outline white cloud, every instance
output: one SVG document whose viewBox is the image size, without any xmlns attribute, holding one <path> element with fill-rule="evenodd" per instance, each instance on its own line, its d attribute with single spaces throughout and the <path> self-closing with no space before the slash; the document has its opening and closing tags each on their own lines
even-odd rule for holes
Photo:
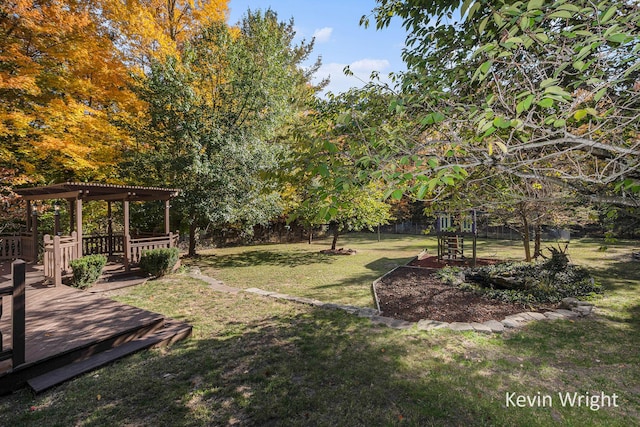
<svg viewBox="0 0 640 427">
<path fill-rule="evenodd" d="M 374 71 L 380 71 L 380 79 L 382 83 L 390 83 L 387 75 L 384 71 L 390 67 L 390 62 L 385 59 L 361 59 L 350 64 L 334 63 L 323 64 L 316 73 L 314 80 L 316 83 L 325 78 L 330 78 L 330 82 L 323 92 L 330 92 L 337 93 L 344 92 L 353 87 L 361 87 L 370 81 L 370 74 Z M 344 68 L 348 65 L 354 76 L 348 76 L 344 74 Z"/>
<path fill-rule="evenodd" d="M 319 43 L 324 43 L 329 41 L 333 32 L 333 28 L 329 27 L 323 27 L 325 28 L 317 29 L 315 30 L 313 36 L 314 37 L 316 42 Z"/>
<path fill-rule="evenodd" d="M 353 72 L 365 72 L 369 73 L 373 71 L 382 71 L 390 67 L 390 63 L 387 59 L 362 59 L 351 63 L 350 67 Z"/>
</svg>

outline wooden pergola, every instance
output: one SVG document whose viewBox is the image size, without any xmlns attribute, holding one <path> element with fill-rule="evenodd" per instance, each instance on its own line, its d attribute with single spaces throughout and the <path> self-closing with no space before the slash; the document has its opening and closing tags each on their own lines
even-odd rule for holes
<svg viewBox="0 0 640 427">
<path fill-rule="evenodd" d="M 57 200 L 66 200 L 69 205 L 70 221 L 69 228 L 71 232 L 69 236 L 56 235 L 52 237 L 46 234 L 44 243 L 45 251 L 45 275 L 51 274 L 55 284 L 59 284 L 61 275 L 68 270 L 68 262 L 89 253 L 105 253 L 112 254 L 114 250 L 114 236 L 112 226 L 112 202 L 122 202 L 124 231 L 122 238 L 123 261 L 127 270 L 130 264 L 139 261 L 142 250 L 174 246 L 177 240 L 177 234 L 171 233 L 169 219 L 171 199 L 178 195 L 180 190 L 167 188 L 132 186 L 91 183 L 68 182 L 46 186 L 14 189 L 16 193 L 26 200 L 27 232 L 22 234 L 21 257 L 33 260 L 37 259 L 38 242 L 37 217 L 32 214 L 34 201 Z M 132 236 L 130 226 L 129 203 L 138 201 L 164 201 L 164 233 L 150 236 Z M 107 201 L 108 236 L 83 237 L 82 214 L 84 201 Z M 102 239 L 107 244 L 96 244 L 97 239 Z M 51 271 L 46 271 L 49 265 Z"/>
</svg>

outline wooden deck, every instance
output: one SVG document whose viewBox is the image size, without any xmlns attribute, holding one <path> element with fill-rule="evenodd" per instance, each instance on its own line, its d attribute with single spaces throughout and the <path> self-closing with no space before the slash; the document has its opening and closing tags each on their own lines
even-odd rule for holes
<svg viewBox="0 0 640 427">
<path fill-rule="evenodd" d="M 43 284 L 44 276 L 38 266 L 27 265 L 25 364 L 11 370 L 10 361 L 5 361 L 0 367 L 0 393 L 6 393 L 28 384 L 37 392 L 63 381 L 65 377 L 61 372 L 74 364 L 83 363 L 93 369 L 116 358 L 126 356 L 127 352 L 113 352 L 117 348 L 128 342 L 127 347 L 137 349 L 165 344 L 190 336 L 192 326 L 166 318 L 162 315 L 120 303 L 93 293 L 65 286 L 54 287 Z M 0 320 L 0 330 L 3 336 L 3 348 L 11 347 L 11 298 L 3 298 L 3 316 Z M 0 270 L 0 284 L 11 280 L 10 270 L 4 262 Z M 44 384 L 48 384 L 44 389 L 29 383 L 43 384 L 43 377 L 53 372 L 60 378 L 58 382 L 47 379 Z M 112 359 L 100 353 L 106 352 L 119 355 Z M 71 377 L 84 372 L 76 367 Z M 110 287 L 117 286 L 117 279 L 109 282 Z M 105 363 L 91 362 L 98 359 Z M 142 343 L 138 347 L 136 341 Z"/>
</svg>

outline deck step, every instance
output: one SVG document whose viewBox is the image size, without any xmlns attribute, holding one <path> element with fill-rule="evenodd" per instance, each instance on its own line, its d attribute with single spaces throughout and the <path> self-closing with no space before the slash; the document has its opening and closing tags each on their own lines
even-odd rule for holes
<svg viewBox="0 0 640 427">
<path fill-rule="evenodd" d="M 78 376 L 91 371 L 134 353 L 144 349 L 172 344 L 174 342 L 190 336 L 192 328 L 190 325 L 170 319 L 166 319 L 164 327 L 152 334 L 123 344 L 92 356 L 84 360 L 67 365 L 28 380 L 27 384 L 32 388 L 35 393 L 39 393 Z"/>
</svg>

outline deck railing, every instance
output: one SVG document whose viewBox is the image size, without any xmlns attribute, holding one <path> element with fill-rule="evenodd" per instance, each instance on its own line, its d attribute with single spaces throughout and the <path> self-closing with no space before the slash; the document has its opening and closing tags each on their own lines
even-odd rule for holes
<svg viewBox="0 0 640 427">
<path fill-rule="evenodd" d="M 25 296 L 26 274 L 26 263 L 22 260 L 17 260 L 12 263 L 12 273 L 13 283 L 8 285 L 0 286 L 0 319 L 3 315 L 3 299 L 6 297 L 12 297 L 12 347 L 9 349 L 3 349 L 2 331 L 0 331 L 0 360 L 12 359 L 12 369 L 25 363 Z"/>
<path fill-rule="evenodd" d="M 131 239 L 125 239 L 128 247 L 126 251 L 129 255 L 129 263 L 138 263 L 142 255 L 143 251 L 148 250 L 162 248 L 169 248 L 177 246 L 179 235 L 176 233 L 169 233 L 168 235 Z"/>
<path fill-rule="evenodd" d="M 120 254 L 124 254 L 124 235 L 114 235 L 110 236 L 106 235 L 92 235 L 88 236 L 83 236 L 82 242 L 83 246 L 83 255 L 98 254 L 103 254 L 107 255 Z"/>
<path fill-rule="evenodd" d="M 21 235 L 2 235 L 0 238 L 0 260 L 13 259 L 20 258 L 22 252 L 21 247 L 21 242 L 22 240 Z"/>
<path fill-rule="evenodd" d="M 56 236 L 52 237 L 48 235 L 44 235 L 44 270 L 45 278 L 53 280 L 54 285 L 56 286 L 62 283 L 62 276 L 71 273 L 70 261 L 79 258 L 78 249 L 77 236 L 76 232 L 72 232 L 70 236 Z"/>
</svg>

